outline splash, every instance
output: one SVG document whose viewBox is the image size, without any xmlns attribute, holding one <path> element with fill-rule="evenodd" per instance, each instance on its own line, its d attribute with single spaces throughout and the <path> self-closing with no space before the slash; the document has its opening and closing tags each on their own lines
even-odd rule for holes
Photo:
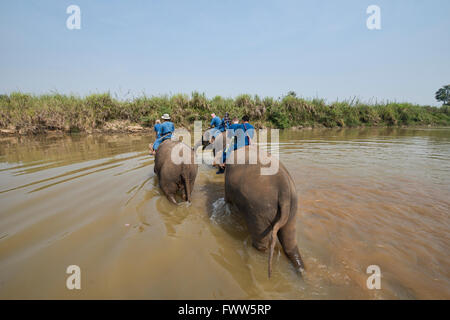
<svg viewBox="0 0 450 320">
<path fill-rule="evenodd" d="M 225 198 L 220 198 L 213 202 L 212 207 L 213 207 L 212 212 L 210 219 L 217 224 L 221 224 L 222 223 L 230 216 L 231 212 L 228 205 L 227 204 L 224 199 Z"/>
</svg>

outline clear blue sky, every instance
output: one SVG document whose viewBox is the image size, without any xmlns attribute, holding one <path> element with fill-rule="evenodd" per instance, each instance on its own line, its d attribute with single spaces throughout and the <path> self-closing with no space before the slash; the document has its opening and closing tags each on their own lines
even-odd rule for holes
<svg viewBox="0 0 450 320">
<path fill-rule="evenodd" d="M 7 93 L 18 90 L 38 94 L 53 91 L 82 95 L 98 92 L 109 91 L 123 97 L 135 96 L 144 92 L 148 95 L 196 91 L 204 92 L 210 97 L 217 95 L 233 97 L 241 93 L 278 97 L 292 89 L 304 97 L 320 97 L 332 101 L 356 96 L 367 101 L 371 99 L 404 101 L 437 105 L 433 95 L 439 87 L 450 82 L 450 0 L 377 0 L 265 1 L 187 0 L 183 1 L 95 0 L 16 0 L 0 2 L 0 92 Z M 371 3 L 381 7 L 381 31 L 371 31 L 366 28 L 366 9 Z M 81 30 L 68 30 L 66 7 L 76 3 L 81 9 Z"/>
</svg>

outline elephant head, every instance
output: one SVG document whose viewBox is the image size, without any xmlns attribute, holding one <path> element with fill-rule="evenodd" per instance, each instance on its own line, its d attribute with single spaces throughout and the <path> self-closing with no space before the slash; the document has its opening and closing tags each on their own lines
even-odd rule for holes
<svg viewBox="0 0 450 320">
<path fill-rule="evenodd" d="M 213 130 L 212 128 L 207 130 L 203 133 L 202 138 L 199 142 L 198 140 L 192 149 L 196 152 L 199 147 L 202 146 L 202 150 L 206 150 L 204 149 L 206 148 L 214 142 L 214 138 L 212 134 Z"/>
</svg>

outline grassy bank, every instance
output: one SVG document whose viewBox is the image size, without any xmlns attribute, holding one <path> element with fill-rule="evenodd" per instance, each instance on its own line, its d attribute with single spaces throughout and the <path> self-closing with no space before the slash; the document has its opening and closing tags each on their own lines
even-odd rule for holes
<svg viewBox="0 0 450 320">
<path fill-rule="evenodd" d="M 41 133 L 49 131 L 84 132 L 118 130 L 125 129 L 138 131 L 152 126 L 155 119 L 168 112 L 177 126 L 190 127 L 195 120 L 203 120 L 206 127 L 210 122 L 210 113 L 214 112 L 221 116 L 227 111 L 233 116 L 249 115 L 253 124 L 257 127 L 274 127 L 278 128 L 301 127 L 330 127 L 390 126 L 430 125 L 450 126 L 450 106 L 439 107 L 422 106 L 405 103 L 388 103 L 366 104 L 359 101 L 348 101 L 327 103 L 321 99 L 307 99 L 296 97 L 293 93 L 277 99 L 269 97 L 264 98 L 248 95 L 241 95 L 234 98 L 224 98 L 219 96 L 209 99 L 202 94 L 194 92 L 190 96 L 182 94 L 146 97 L 142 96 L 126 102 L 115 99 L 108 93 L 91 95 L 83 97 L 54 94 L 36 96 L 22 93 L 12 93 L 8 95 L 0 95 L 0 127 L 3 133 L 17 133 L 24 134 Z"/>
</svg>

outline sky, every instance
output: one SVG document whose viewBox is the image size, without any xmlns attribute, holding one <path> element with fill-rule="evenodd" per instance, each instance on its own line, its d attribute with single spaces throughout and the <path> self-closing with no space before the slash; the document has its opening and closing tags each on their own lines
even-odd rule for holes
<svg viewBox="0 0 450 320">
<path fill-rule="evenodd" d="M 442 86 L 450 83 L 450 0 L 343 0 L 297 1 L 235 0 L 187 0 L 183 1 L 129 0 L 16 0 L 0 2 L 0 94 L 16 91 L 38 94 L 57 92 L 67 94 L 84 95 L 108 91 L 120 98 L 127 99 L 144 94 L 150 95 L 201 92 L 210 97 L 217 95 L 232 97 L 245 93 L 278 98 L 291 90 L 306 98 L 320 97 L 330 101 L 358 98 L 366 102 L 385 101 L 408 102 L 439 106 L 433 95 Z M 369 16 L 366 12 L 368 5 L 378 5 L 381 10 L 381 30 L 369 30 L 365 23 Z M 66 22 L 70 15 L 65 12 L 69 5 L 78 5 L 81 11 L 81 29 L 68 30 Z"/>
</svg>

